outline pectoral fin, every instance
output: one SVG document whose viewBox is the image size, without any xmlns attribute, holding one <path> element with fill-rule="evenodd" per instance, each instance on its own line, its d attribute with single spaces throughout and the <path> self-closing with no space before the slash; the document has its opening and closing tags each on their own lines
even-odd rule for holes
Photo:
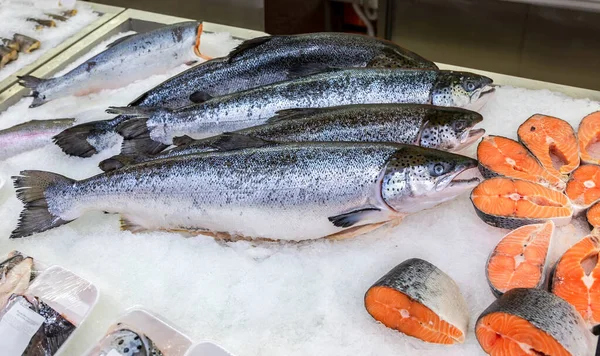
<svg viewBox="0 0 600 356">
<path fill-rule="evenodd" d="M 362 221 L 366 222 L 372 219 L 373 215 L 381 211 L 381 209 L 372 207 L 367 207 L 369 208 L 364 208 L 355 210 L 347 213 L 341 214 L 336 216 L 328 217 L 328 220 L 338 227 L 347 228 L 352 226 Z"/>
<path fill-rule="evenodd" d="M 336 240 L 342 240 L 352 238 L 357 236 L 362 235 L 375 230 L 387 224 L 389 222 L 385 221 L 385 222 L 374 223 L 350 228 L 324 237 L 325 239 Z"/>
<path fill-rule="evenodd" d="M 130 231 L 133 233 L 138 233 L 148 231 L 150 231 L 146 228 L 141 226 L 122 216 L 120 219 L 120 229 L 123 231 Z"/>
</svg>

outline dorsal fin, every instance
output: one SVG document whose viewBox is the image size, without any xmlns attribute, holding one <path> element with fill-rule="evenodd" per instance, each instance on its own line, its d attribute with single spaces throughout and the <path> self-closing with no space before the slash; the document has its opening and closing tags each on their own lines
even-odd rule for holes
<svg viewBox="0 0 600 356">
<path fill-rule="evenodd" d="M 132 37 L 137 35 L 137 33 L 134 33 L 120 38 L 110 43 L 106 46 L 106 48 L 110 48 L 116 45 L 132 38 Z"/>
<path fill-rule="evenodd" d="M 242 149 L 249 148 L 257 148 L 269 145 L 275 144 L 275 142 L 261 139 L 257 137 L 246 135 L 234 133 L 223 133 L 215 138 L 215 139 L 210 146 L 220 151 L 226 151 Z"/>
<path fill-rule="evenodd" d="M 231 61 L 237 57 L 241 55 L 246 51 L 253 48 L 257 47 L 269 41 L 273 36 L 262 36 L 264 37 L 259 37 L 244 41 L 230 52 L 227 57 Z"/>
<path fill-rule="evenodd" d="M 328 110 L 323 108 L 295 108 L 293 109 L 288 109 L 277 111 L 275 115 L 267 120 L 267 124 L 271 124 L 286 120 L 299 118 L 312 115 L 323 111 Z"/>
</svg>

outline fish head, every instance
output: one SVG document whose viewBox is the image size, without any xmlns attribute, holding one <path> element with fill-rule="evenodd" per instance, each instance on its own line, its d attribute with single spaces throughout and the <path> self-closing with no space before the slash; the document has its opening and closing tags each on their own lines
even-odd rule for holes
<svg viewBox="0 0 600 356">
<path fill-rule="evenodd" d="M 474 129 L 474 126 L 481 122 L 483 119 L 482 115 L 473 111 L 455 108 L 447 109 L 439 108 L 427 116 L 424 124 L 419 135 L 419 140 L 418 145 L 422 147 L 432 148 L 446 151 L 457 152 L 469 146 L 482 137 L 485 132 L 485 129 Z"/>
<path fill-rule="evenodd" d="M 477 167 L 477 161 L 471 158 L 443 151 L 406 145 L 397 150 L 389 159 L 384 170 L 381 182 L 381 196 L 385 203 L 391 208 L 401 214 L 408 214 L 431 208 L 443 202 L 450 200 L 463 193 L 475 187 L 481 180 Z"/>
<path fill-rule="evenodd" d="M 494 87 L 492 87 L 492 79 L 481 75 L 466 72 L 444 71 L 440 71 L 433 88 L 432 95 L 432 104 L 439 106 L 466 107 L 469 108 L 480 108 L 483 102 L 487 101 L 490 94 L 494 92 Z"/>
<path fill-rule="evenodd" d="M 118 351 L 122 355 L 141 355 L 148 354 L 149 347 L 146 339 L 142 334 L 141 336 L 137 333 L 131 330 L 125 328 L 116 330 L 108 335 L 103 343 L 102 347 L 106 350 L 110 350 L 113 349 Z"/>
</svg>

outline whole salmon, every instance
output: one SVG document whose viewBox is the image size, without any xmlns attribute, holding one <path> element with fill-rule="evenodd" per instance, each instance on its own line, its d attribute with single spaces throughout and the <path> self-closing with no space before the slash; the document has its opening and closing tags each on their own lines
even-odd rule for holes
<svg viewBox="0 0 600 356">
<path fill-rule="evenodd" d="M 222 152 L 213 152 L 145 162 L 77 181 L 50 172 L 24 171 L 14 181 L 18 197 L 25 204 L 18 225 L 10 237 L 19 238 L 56 227 L 77 219 L 86 212 L 95 210 L 121 214 L 124 228 L 135 231 L 152 230 L 183 230 L 232 238 L 258 238 L 292 240 L 305 240 L 326 237 L 342 238 L 356 235 L 416 212 L 433 207 L 473 188 L 480 179 L 465 176 L 477 171 L 477 160 L 447 152 L 407 145 L 380 143 L 329 143 L 294 143 Z"/>
<path fill-rule="evenodd" d="M 138 145 L 141 153 L 156 153 L 157 146 L 161 150 L 171 143 L 174 136 L 188 135 L 194 138 L 202 138 L 261 124 L 281 110 L 296 108 L 317 108 L 344 105 L 380 103 L 409 103 L 461 107 L 476 105 L 482 95 L 492 82 L 490 78 L 470 73 L 445 71 L 395 69 L 346 69 L 333 72 L 322 73 L 289 81 L 277 83 L 211 99 L 199 104 L 176 110 L 160 108 L 147 108 L 133 107 L 111 108 L 106 112 L 148 118 L 144 120 L 128 120 L 120 125 L 119 132 L 126 139 L 146 139 L 146 145 Z"/>
<path fill-rule="evenodd" d="M 0 160 L 6 159 L 13 156 L 24 152 L 43 147 L 52 143 L 52 137 L 58 133 L 73 125 L 75 119 L 56 119 L 54 120 L 32 120 L 0 131 Z"/>
<path fill-rule="evenodd" d="M 325 71 L 341 68 L 362 67 L 383 68 L 387 67 L 406 68 L 437 69 L 435 64 L 391 42 L 362 35 L 342 33 L 312 33 L 287 36 L 266 36 L 245 41 L 231 52 L 228 56 L 211 60 L 191 68 L 169 79 L 143 94 L 128 105 L 143 107 L 162 107 L 175 109 L 201 102 L 213 97 L 229 94 Z M 115 127 L 128 117 L 120 115 L 113 119 L 90 122 L 75 126 L 56 137 L 56 143 L 66 154 L 87 157 L 109 147 L 114 141 L 109 136 L 116 134 Z"/>
<path fill-rule="evenodd" d="M 137 34 L 117 40 L 104 51 L 88 60 L 69 72 L 59 77 L 44 79 L 38 78 L 28 75 L 19 77 L 21 85 L 32 89 L 32 95 L 34 99 L 30 107 L 37 107 L 48 101 L 71 95 L 79 96 L 97 92 L 101 90 L 119 88 L 132 82 L 152 75 L 161 73 L 185 63 L 192 63 L 199 58 L 200 35 L 202 31 L 202 25 L 197 22 L 182 22 L 144 33 Z"/>
</svg>

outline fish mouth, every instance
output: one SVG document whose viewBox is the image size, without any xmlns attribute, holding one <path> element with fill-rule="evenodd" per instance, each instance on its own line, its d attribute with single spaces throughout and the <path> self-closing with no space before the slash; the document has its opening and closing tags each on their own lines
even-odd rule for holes
<svg viewBox="0 0 600 356">
<path fill-rule="evenodd" d="M 466 167 L 461 171 L 459 172 L 453 177 L 448 185 L 449 188 L 460 186 L 460 187 L 467 186 L 475 186 L 480 183 L 483 179 L 479 171 L 476 166 L 474 167 Z"/>
<path fill-rule="evenodd" d="M 475 111 L 482 109 L 488 102 L 495 92 L 496 88 L 494 85 L 487 85 L 482 88 L 477 97 L 472 100 L 470 104 L 466 105 L 465 108 Z"/>
<path fill-rule="evenodd" d="M 472 129 L 464 132 L 462 136 L 461 137 L 460 143 L 454 151 L 459 151 L 464 149 L 470 146 L 481 138 L 485 133 L 485 129 L 481 128 L 477 129 Z"/>
</svg>

